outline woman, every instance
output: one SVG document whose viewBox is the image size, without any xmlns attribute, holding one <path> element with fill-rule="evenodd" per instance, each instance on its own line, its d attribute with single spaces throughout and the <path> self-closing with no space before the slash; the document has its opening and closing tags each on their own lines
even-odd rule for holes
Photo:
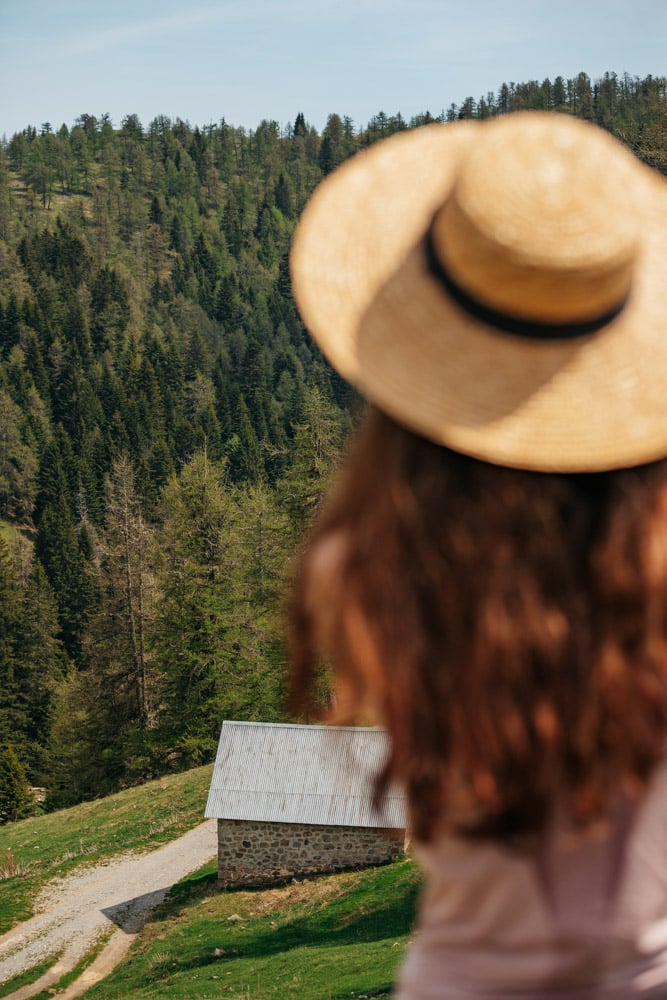
<svg viewBox="0 0 667 1000">
<path fill-rule="evenodd" d="M 304 707 L 316 696 L 320 653 L 334 664 L 336 715 L 381 722 L 391 734 L 392 752 L 377 791 L 394 779 L 406 786 L 413 838 L 427 875 L 417 933 L 400 977 L 400 999 L 667 996 L 667 404 L 667 190 L 664 182 L 606 133 L 566 116 L 522 112 L 482 123 L 463 122 L 414 130 L 373 146 L 329 177 L 310 201 L 297 231 L 292 258 L 294 290 L 305 323 L 332 363 L 373 405 L 344 471 L 303 555 L 293 606 L 294 692 Z"/>
</svg>

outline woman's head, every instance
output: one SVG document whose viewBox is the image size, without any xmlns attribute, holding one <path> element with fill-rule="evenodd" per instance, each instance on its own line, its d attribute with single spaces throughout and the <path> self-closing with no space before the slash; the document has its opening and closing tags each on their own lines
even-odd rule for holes
<svg viewBox="0 0 667 1000">
<path fill-rule="evenodd" d="M 336 664 L 334 715 L 383 722 L 392 735 L 391 775 L 406 783 L 416 835 L 427 838 L 442 819 L 456 828 L 502 835 L 540 828 L 558 798 L 576 820 L 587 821 L 602 813 L 620 782 L 638 788 L 663 750 L 667 726 L 667 463 L 596 474 L 544 474 L 493 466 L 430 443 L 374 411 L 356 441 L 336 491 L 321 516 L 303 560 L 293 607 L 294 695 L 303 706 L 316 685 L 319 653 Z"/>
<path fill-rule="evenodd" d="M 667 186 L 608 133 L 568 116 L 527 112 L 483 122 L 461 122 L 412 130 L 373 146 L 328 177 L 307 207 L 295 237 L 292 265 L 295 294 L 305 322 L 333 365 L 376 406 L 304 557 L 294 605 L 295 692 L 310 683 L 317 652 L 335 661 L 338 707 L 372 712 L 390 729 L 393 747 L 387 773 L 406 781 L 416 834 L 427 837 L 442 819 L 462 829 L 500 834 L 540 828 L 557 800 L 583 822 L 600 813 L 620 786 L 639 787 L 664 749 L 667 720 L 667 421 L 663 399 L 667 377 L 667 283 L 662 272 L 667 251 Z"/>
</svg>

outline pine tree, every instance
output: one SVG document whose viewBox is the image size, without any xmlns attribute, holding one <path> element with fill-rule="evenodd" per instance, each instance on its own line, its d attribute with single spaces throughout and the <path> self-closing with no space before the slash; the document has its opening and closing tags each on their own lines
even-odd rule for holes
<svg viewBox="0 0 667 1000">
<path fill-rule="evenodd" d="M 107 747 L 102 748 L 95 742 L 99 732 L 92 719 L 96 706 L 104 703 L 104 693 L 96 685 L 96 677 L 88 671 L 71 669 L 55 688 L 48 744 L 48 769 L 45 783 L 47 788 L 46 809 L 63 808 L 114 790 L 123 774 L 122 762 L 116 768 Z"/>
<path fill-rule="evenodd" d="M 18 579 L 7 544 L 0 535 L 0 606 L 2 610 L 0 617 L 0 745 L 5 744 L 27 729 L 28 720 L 21 699 L 21 681 L 18 648 L 21 631 L 21 599 Z"/>
<path fill-rule="evenodd" d="M 155 724 L 158 705 L 158 683 L 152 664 L 151 644 L 156 602 L 153 537 L 141 513 L 132 467 L 127 456 L 121 456 L 114 463 L 107 486 L 104 526 L 99 539 L 101 602 L 87 625 L 83 641 L 88 666 L 83 692 L 87 706 L 87 730 L 91 754 L 101 754 L 106 761 L 105 774 L 96 779 L 108 788 L 123 780 L 145 775 L 148 767 L 146 731 Z"/>
<path fill-rule="evenodd" d="M 43 566 L 50 584 L 57 598 L 61 636 L 67 655 L 78 664 L 83 665 L 82 635 L 88 618 L 95 606 L 99 596 L 92 566 L 87 562 L 83 553 L 68 504 L 62 494 L 56 502 L 47 504 L 41 515 L 36 542 L 36 554 Z"/>
<path fill-rule="evenodd" d="M 210 759 L 214 753 L 222 719 L 226 717 L 244 718 L 246 694 L 239 668 L 242 637 L 239 627 L 238 593 L 239 561 L 236 507 L 231 492 L 224 484 L 224 468 L 208 459 L 205 453 L 198 453 L 183 470 L 180 478 L 171 480 L 163 495 L 160 553 L 162 557 L 160 580 L 162 598 L 159 611 L 158 660 L 164 679 L 161 739 L 185 763 L 194 764 Z"/>
<path fill-rule="evenodd" d="M 339 411 L 327 400 L 319 389 L 313 388 L 306 391 L 299 421 L 295 426 L 291 462 L 284 476 L 277 485 L 278 493 L 284 508 L 288 512 L 295 537 L 300 538 L 314 516 L 323 496 L 329 485 L 340 456 L 344 434 L 344 427 Z"/>
<path fill-rule="evenodd" d="M 242 640 L 238 649 L 240 673 L 244 676 L 247 699 L 247 711 L 253 718 L 268 720 L 281 718 L 284 710 L 284 681 L 286 674 L 282 636 L 281 618 L 283 591 L 294 553 L 291 539 L 288 515 L 279 505 L 275 492 L 263 483 L 245 484 L 236 490 L 240 573 L 237 612 Z"/>
<path fill-rule="evenodd" d="M 21 591 L 20 626 L 16 649 L 17 653 L 18 705 L 23 724 L 19 732 L 19 720 L 15 720 L 13 743 L 20 748 L 23 759 L 34 784 L 44 785 L 48 783 L 49 763 L 48 750 L 56 689 L 68 672 L 68 663 L 62 643 L 58 638 L 59 627 L 57 603 L 41 564 L 35 561 L 26 585 Z"/>
<path fill-rule="evenodd" d="M 226 450 L 229 463 L 230 475 L 234 482 L 255 481 L 261 477 L 262 471 L 262 456 L 259 442 L 251 421 L 247 405 L 242 394 L 238 394 L 233 419 L 235 430 L 231 438 L 227 441 Z"/>
<path fill-rule="evenodd" d="M 145 730 L 154 719 L 156 706 L 149 660 L 148 637 L 155 606 L 155 583 L 153 567 L 153 545 L 151 533 L 142 516 L 131 464 L 127 456 L 123 455 L 114 462 L 107 488 L 104 527 L 100 540 L 102 558 L 100 580 L 104 599 L 87 629 L 86 637 L 90 669 L 103 673 L 108 699 L 115 705 L 115 722 L 119 729 L 129 724 Z"/>
<path fill-rule="evenodd" d="M 34 802 L 24 768 L 12 747 L 8 746 L 0 754 L 0 824 L 4 824 L 18 820 L 30 815 L 33 810 Z"/>
<path fill-rule="evenodd" d="M 6 391 L 0 390 L 0 515 L 6 518 L 15 518 L 23 522 L 28 521 L 32 513 L 37 489 L 37 472 L 38 464 L 35 452 L 26 442 L 24 415 Z"/>
</svg>

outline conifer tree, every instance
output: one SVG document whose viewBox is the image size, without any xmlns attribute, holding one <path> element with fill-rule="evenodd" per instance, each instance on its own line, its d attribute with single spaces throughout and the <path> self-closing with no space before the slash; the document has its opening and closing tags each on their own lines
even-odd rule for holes
<svg viewBox="0 0 667 1000">
<path fill-rule="evenodd" d="M 120 730 L 128 724 L 145 730 L 154 720 L 156 708 L 155 684 L 151 673 L 149 648 L 151 624 L 155 613 L 155 587 L 153 542 L 150 531 L 142 515 L 131 463 L 125 454 L 115 460 L 107 487 L 104 526 L 100 539 L 101 560 L 100 583 L 104 599 L 87 628 L 86 638 L 90 668 L 103 675 L 108 698 L 115 705 L 115 723 Z"/>
<path fill-rule="evenodd" d="M 247 697 L 242 669 L 244 636 L 240 627 L 238 515 L 232 493 L 225 483 L 223 466 L 210 461 L 205 452 L 199 452 L 183 470 L 180 477 L 169 482 L 163 496 L 160 552 L 162 556 L 160 578 L 162 597 L 159 611 L 158 658 L 164 681 L 162 724 L 162 740 L 185 762 L 195 764 L 211 758 L 216 747 L 220 724 L 224 717 L 247 718 Z"/>
<path fill-rule="evenodd" d="M 63 645 L 59 638 L 58 608 L 55 597 L 40 563 L 35 561 L 26 585 L 21 591 L 21 624 L 17 646 L 20 705 L 25 722 L 21 735 L 15 730 L 14 743 L 21 748 L 22 755 L 34 784 L 43 785 L 47 783 L 50 764 L 48 750 L 56 691 L 68 671 L 69 666 Z"/>
<path fill-rule="evenodd" d="M 237 516 L 239 551 L 239 583 L 237 612 L 242 640 L 237 655 L 244 660 L 241 671 L 245 678 L 249 713 L 265 721 L 282 718 L 284 710 L 284 690 L 285 668 L 281 621 L 283 590 L 289 574 L 294 549 L 290 542 L 290 527 L 287 512 L 280 507 L 274 490 L 262 482 L 244 485 L 235 491 L 238 512 Z"/>
<path fill-rule="evenodd" d="M 314 516 L 338 462 L 343 442 L 345 427 L 340 413 L 317 387 L 306 391 L 299 420 L 294 429 L 294 439 L 291 462 L 277 488 L 284 509 L 288 512 L 295 537 L 300 538 Z"/>
<path fill-rule="evenodd" d="M 5 744 L 16 737 L 17 732 L 25 731 L 27 720 L 21 701 L 21 682 L 18 649 L 21 627 L 21 614 L 20 595 L 17 577 L 5 538 L 0 537 L 0 606 L 2 610 L 0 617 L 0 745 Z"/>
<path fill-rule="evenodd" d="M 23 522 L 28 521 L 32 513 L 36 494 L 38 461 L 35 452 L 25 441 L 25 418 L 20 408 L 11 398 L 8 392 L 0 390 L 0 515 L 6 518 L 15 518 Z"/>
<path fill-rule="evenodd" d="M 33 810 L 34 802 L 24 768 L 12 747 L 8 745 L 0 754 L 0 824 L 4 824 L 18 820 L 30 815 Z"/>
<path fill-rule="evenodd" d="M 70 735 L 71 741 L 87 747 L 89 755 L 104 760 L 104 769 L 92 762 L 84 768 L 90 789 L 111 790 L 121 782 L 144 776 L 149 768 L 146 731 L 155 724 L 158 705 L 158 682 L 152 663 L 151 648 L 156 599 L 153 541 L 152 534 L 142 515 L 131 465 L 124 455 L 115 460 L 107 486 L 104 525 L 98 541 L 100 556 L 100 604 L 86 625 L 83 643 L 87 668 L 77 688 L 85 710 L 84 725 Z M 62 719 L 59 725 L 62 740 L 66 725 Z M 72 687 L 71 683 L 63 696 L 68 697 Z"/>
<path fill-rule="evenodd" d="M 50 584 L 57 598 L 61 637 L 68 656 L 81 666 L 84 662 L 82 643 L 82 636 L 88 618 L 99 597 L 93 568 L 85 559 L 69 507 L 62 493 L 55 502 L 46 505 L 41 515 L 36 541 L 36 554 L 43 566 Z"/>
</svg>

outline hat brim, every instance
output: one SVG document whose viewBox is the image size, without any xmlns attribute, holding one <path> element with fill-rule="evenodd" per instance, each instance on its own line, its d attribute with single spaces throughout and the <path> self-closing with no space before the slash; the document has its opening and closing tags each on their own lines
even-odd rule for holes
<svg viewBox="0 0 667 1000">
<path fill-rule="evenodd" d="M 633 466 L 667 456 L 667 181 L 637 161 L 636 183 L 641 239 L 630 297 L 617 317 L 596 333 L 565 340 L 533 340 L 503 332 L 474 318 L 448 296 L 429 270 L 424 239 L 436 209 L 446 200 L 461 162 L 483 123 L 466 121 L 420 128 L 378 143 L 346 163 L 320 185 L 304 212 L 294 239 L 291 262 L 295 297 L 306 326 L 334 367 L 365 396 L 394 419 L 435 442 L 492 463 L 541 471 L 581 472 Z"/>
</svg>

